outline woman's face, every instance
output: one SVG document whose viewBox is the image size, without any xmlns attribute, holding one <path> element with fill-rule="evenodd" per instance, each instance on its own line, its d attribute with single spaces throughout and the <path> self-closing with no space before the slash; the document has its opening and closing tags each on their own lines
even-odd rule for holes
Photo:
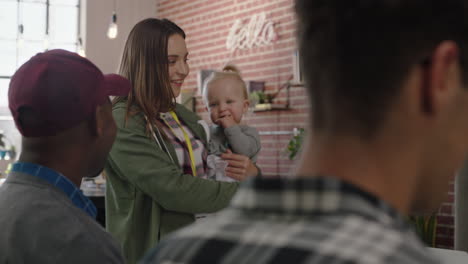
<svg viewBox="0 0 468 264">
<path fill-rule="evenodd" d="M 189 73 L 189 67 L 187 63 L 188 57 L 188 52 L 186 46 L 185 40 L 180 34 L 175 34 L 170 36 L 168 40 L 168 51 L 169 73 L 169 77 L 171 86 L 175 97 L 177 97 L 180 95 L 181 87 L 185 79 Z"/>
</svg>

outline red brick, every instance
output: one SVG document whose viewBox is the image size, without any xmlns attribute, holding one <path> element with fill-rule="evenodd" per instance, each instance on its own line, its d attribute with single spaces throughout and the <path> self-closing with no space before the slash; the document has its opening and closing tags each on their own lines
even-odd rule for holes
<svg viewBox="0 0 468 264">
<path fill-rule="evenodd" d="M 441 237 L 443 236 L 448 237 L 454 237 L 454 228 L 446 227 L 437 227 L 436 234 Z"/>
<path fill-rule="evenodd" d="M 454 201 L 454 196 L 455 195 L 452 194 L 448 195 L 447 201 L 451 203 L 455 202 Z"/>
<path fill-rule="evenodd" d="M 450 216 L 440 216 L 440 214 L 437 218 L 438 225 L 439 224 L 448 225 L 453 226 L 454 224 L 454 217 Z"/>
<path fill-rule="evenodd" d="M 454 242 L 453 238 L 447 237 L 441 237 L 437 236 L 436 239 L 436 247 L 440 248 L 453 249 L 454 243 Z"/>
<path fill-rule="evenodd" d="M 449 215 L 453 215 L 453 206 L 451 205 L 443 205 L 440 209 L 440 211 L 439 209 L 440 214 Z"/>
</svg>

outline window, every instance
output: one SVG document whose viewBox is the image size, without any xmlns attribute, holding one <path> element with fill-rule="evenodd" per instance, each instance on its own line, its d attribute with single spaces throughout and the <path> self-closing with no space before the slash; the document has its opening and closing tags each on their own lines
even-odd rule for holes
<svg viewBox="0 0 468 264">
<path fill-rule="evenodd" d="M 80 0 L 0 0 L 0 104 L 0 108 L 6 108 L 8 104 L 7 96 L 10 79 L 17 68 L 38 52 L 42 52 L 46 50 L 59 48 L 75 52 L 77 51 L 79 45 L 80 19 Z"/>
</svg>

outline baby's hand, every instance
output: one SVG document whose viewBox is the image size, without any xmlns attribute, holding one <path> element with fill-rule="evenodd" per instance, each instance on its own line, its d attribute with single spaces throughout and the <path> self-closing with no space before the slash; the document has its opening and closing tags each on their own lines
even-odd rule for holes
<svg viewBox="0 0 468 264">
<path fill-rule="evenodd" d="M 217 121 L 217 124 L 223 127 L 224 128 L 228 128 L 233 126 L 237 124 L 236 123 L 233 118 L 231 114 L 230 113 L 226 111 L 227 112 L 223 112 L 220 117 Z"/>
</svg>

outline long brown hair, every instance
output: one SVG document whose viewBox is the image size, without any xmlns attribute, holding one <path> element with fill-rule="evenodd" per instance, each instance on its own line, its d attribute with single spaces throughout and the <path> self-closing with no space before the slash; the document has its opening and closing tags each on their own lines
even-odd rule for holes
<svg viewBox="0 0 468 264">
<path fill-rule="evenodd" d="M 125 121 L 131 116 L 136 114 L 143 113 L 148 119 L 149 123 L 158 124 L 159 113 L 166 112 L 174 109 L 175 105 L 175 98 L 170 83 L 169 77 L 168 58 L 167 59 L 168 49 L 167 45 L 169 37 L 175 34 L 179 34 L 185 39 L 186 36 L 183 30 L 170 20 L 164 19 L 149 18 L 139 22 L 134 26 L 129 35 L 124 48 L 119 70 L 119 74 L 129 79 L 132 85 L 132 89 L 127 97 L 118 97 L 113 100 L 114 104 L 121 101 L 126 101 L 127 107 Z"/>
</svg>

